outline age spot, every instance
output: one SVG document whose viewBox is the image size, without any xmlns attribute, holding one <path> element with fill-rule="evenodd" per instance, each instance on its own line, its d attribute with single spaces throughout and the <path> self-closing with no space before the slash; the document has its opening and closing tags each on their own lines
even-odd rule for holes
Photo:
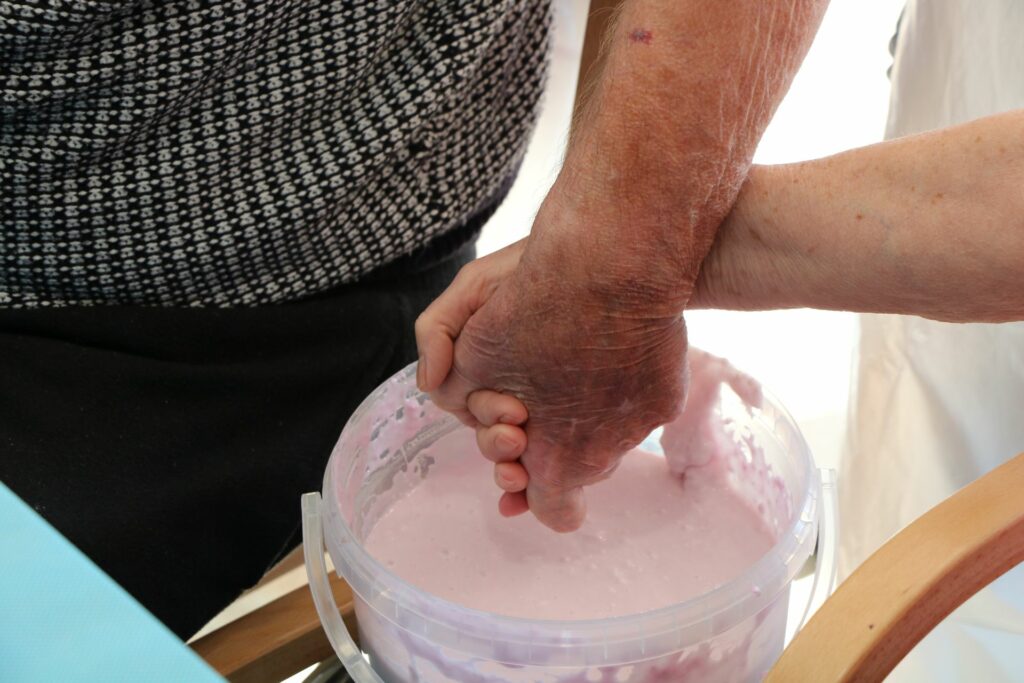
<svg viewBox="0 0 1024 683">
<path fill-rule="evenodd" d="M 635 28 L 629 35 L 630 41 L 647 45 L 651 44 L 653 37 L 653 33 L 649 30 L 641 28 Z"/>
</svg>

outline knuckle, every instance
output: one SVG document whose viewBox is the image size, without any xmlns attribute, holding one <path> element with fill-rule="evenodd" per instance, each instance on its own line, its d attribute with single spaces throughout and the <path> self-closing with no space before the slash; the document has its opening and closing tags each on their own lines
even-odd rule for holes
<svg viewBox="0 0 1024 683">
<path fill-rule="evenodd" d="M 477 277 L 481 269 L 481 261 L 478 259 L 471 262 L 461 267 L 455 279 L 460 281 L 460 284 L 469 284 Z"/>
<path fill-rule="evenodd" d="M 431 323 L 427 312 L 422 312 L 416 319 L 414 323 L 414 332 L 417 337 L 421 337 L 426 335 L 429 332 Z"/>
<path fill-rule="evenodd" d="M 488 403 L 486 393 L 481 391 L 475 391 L 467 396 L 467 405 L 470 409 L 475 411 L 485 409 Z"/>
<path fill-rule="evenodd" d="M 461 407 L 451 394 L 443 389 L 439 389 L 430 393 L 430 397 L 434 404 L 443 410 L 450 412 L 454 412 Z"/>
</svg>

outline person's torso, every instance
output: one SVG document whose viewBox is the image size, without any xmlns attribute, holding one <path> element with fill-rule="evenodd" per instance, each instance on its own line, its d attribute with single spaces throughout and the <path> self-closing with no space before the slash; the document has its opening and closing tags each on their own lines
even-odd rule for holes
<svg viewBox="0 0 1024 683">
<path fill-rule="evenodd" d="M 548 0 L 428 0 L 122 1 L 106 3 L 62 0 L 5 5 L 0 37 L 0 306 L 77 304 L 244 305 L 297 298 L 355 278 L 422 245 L 469 217 L 514 170 L 524 150 L 543 84 L 549 24 Z"/>
</svg>

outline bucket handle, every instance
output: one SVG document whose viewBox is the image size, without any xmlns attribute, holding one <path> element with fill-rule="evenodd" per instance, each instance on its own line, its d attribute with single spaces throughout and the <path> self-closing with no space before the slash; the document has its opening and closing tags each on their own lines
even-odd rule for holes
<svg viewBox="0 0 1024 683">
<path fill-rule="evenodd" d="M 836 473 L 833 469 L 819 468 L 820 486 L 820 501 L 815 573 L 807 604 L 796 631 L 803 628 L 809 619 L 831 595 L 835 587 L 838 567 L 837 557 L 838 551 L 838 493 L 836 485 Z"/>
<path fill-rule="evenodd" d="M 313 600 L 327 636 L 344 668 L 356 683 L 384 683 L 371 667 L 354 641 L 336 605 L 330 587 L 324 553 L 320 492 L 305 493 L 301 499 L 304 558 Z"/>
</svg>

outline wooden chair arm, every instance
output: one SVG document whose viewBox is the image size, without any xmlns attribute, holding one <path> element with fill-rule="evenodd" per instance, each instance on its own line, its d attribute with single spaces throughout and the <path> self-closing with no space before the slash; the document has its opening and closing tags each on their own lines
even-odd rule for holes
<svg viewBox="0 0 1024 683">
<path fill-rule="evenodd" d="M 1024 561 L 1024 453 L 964 488 L 902 530 L 855 571 L 797 635 L 766 678 L 768 682 L 811 681 L 819 682 L 881 681 L 921 639 L 959 605 L 1002 574 Z"/>
<path fill-rule="evenodd" d="M 276 683 L 312 665 L 325 660 L 333 654 L 333 650 L 323 630 L 308 586 L 305 585 L 193 642 L 190 646 L 219 673 L 233 683 Z M 334 598 L 351 633 L 357 633 L 351 588 L 332 571 L 330 583 Z"/>
</svg>

